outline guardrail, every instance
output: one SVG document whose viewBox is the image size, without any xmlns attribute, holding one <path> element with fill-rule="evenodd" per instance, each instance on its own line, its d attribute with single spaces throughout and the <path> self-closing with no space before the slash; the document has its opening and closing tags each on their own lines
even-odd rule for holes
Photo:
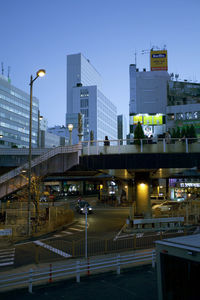
<svg viewBox="0 0 200 300">
<path fill-rule="evenodd" d="M 178 139 L 176 138 L 171 138 L 170 140 L 163 138 L 165 139 L 131 139 L 111 140 L 109 141 L 110 145 L 104 146 L 104 140 L 94 141 L 83 141 L 82 143 L 83 147 L 82 152 L 83 155 L 90 155 L 109 154 L 138 153 L 185 153 L 200 152 L 200 138 L 182 138 Z"/>
<path fill-rule="evenodd" d="M 155 267 L 156 255 L 154 250 L 144 252 L 125 255 L 119 255 L 102 259 L 97 259 L 80 261 L 78 260 L 74 263 L 69 264 L 60 266 L 52 266 L 52 264 L 49 265 L 49 268 L 42 269 L 31 269 L 27 272 L 5 275 L 0 277 L 0 291 L 5 291 L 11 288 L 15 288 L 24 287 L 28 286 L 29 293 L 32 293 L 33 285 L 40 284 L 45 284 L 53 282 L 55 280 L 61 280 L 72 277 L 76 277 L 76 282 L 79 283 L 81 275 L 86 274 L 90 276 L 91 272 L 98 273 L 98 271 L 105 272 L 111 270 L 116 270 L 116 274 L 120 274 L 122 266 L 131 267 L 139 263 L 151 263 L 153 268 Z"/>
</svg>

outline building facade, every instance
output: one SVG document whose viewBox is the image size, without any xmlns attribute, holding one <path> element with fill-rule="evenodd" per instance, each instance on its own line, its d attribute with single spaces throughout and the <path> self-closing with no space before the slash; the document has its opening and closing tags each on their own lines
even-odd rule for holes
<svg viewBox="0 0 200 300">
<path fill-rule="evenodd" d="M 102 87 L 101 76 L 91 64 L 89 60 L 84 57 L 81 53 L 67 56 L 67 103 L 66 126 L 67 127 L 70 121 L 74 126 L 75 129 L 77 126 L 76 121 L 78 113 L 82 113 L 84 117 L 83 130 L 83 140 L 86 141 L 90 140 L 91 131 L 93 131 L 94 140 L 104 140 L 105 136 L 107 136 L 111 139 L 117 139 L 117 111 L 116 107 L 102 92 Z M 72 133 L 73 143 L 76 143 L 78 139 L 76 130 Z M 72 123 L 74 117 L 75 123 Z"/>
<path fill-rule="evenodd" d="M 129 68 L 130 88 L 129 117 L 130 116 L 129 122 L 130 126 L 130 133 L 133 135 L 134 129 L 138 122 L 142 124 L 145 135 L 149 136 L 153 135 L 163 134 L 166 130 L 166 124 L 165 120 L 167 101 L 167 85 L 170 77 L 167 71 L 147 71 L 144 68 L 141 72 L 137 69 L 135 64 L 131 64 Z"/>
<path fill-rule="evenodd" d="M 127 121 L 125 115 L 121 114 L 123 115 L 118 115 L 117 118 L 118 134 L 118 139 L 123 140 L 127 138 Z M 119 143 L 123 144 L 124 142 L 122 141 Z"/>
<path fill-rule="evenodd" d="M 6 147 L 4 148 L 12 147 L 25 148 L 29 147 L 29 133 L 30 99 L 30 95 L 17 88 L 13 86 L 8 78 L 0 74 L 0 133 L 1 137 L 0 142 L 0 147 Z M 33 96 L 32 103 L 32 147 L 38 147 L 38 139 L 39 117 L 39 100 Z"/>
<path fill-rule="evenodd" d="M 167 122 L 167 126 L 169 130 L 179 127 L 180 128 L 193 124 L 196 130 L 197 136 L 200 136 L 200 84 L 191 82 L 183 81 L 176 81 L 170 80 L 168 84 L 168 95 L 167 93 L 168 101 L 166 111 Z"/>
</svg>

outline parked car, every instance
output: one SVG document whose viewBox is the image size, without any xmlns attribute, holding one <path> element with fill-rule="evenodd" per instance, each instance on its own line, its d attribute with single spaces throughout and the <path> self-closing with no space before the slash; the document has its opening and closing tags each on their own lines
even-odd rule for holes
<svg viewBox="0 0 200 300">
<path fill-rule="evenodd" d="M 161 212 L 167 212 L 175 210 L 179 208 L 179 203 L 174 201 L 166 201 L 160 204 L 154 205 L 153 204 L 152 209 L 153 211 L 157 210 Z"/>
<path fill-rule="evenodd" d="M 79 201 L 76 205 L 75 207 L 76 211 L 80 213 L 80 214 L 84 213 L 85 206 L 87 209 L 87 213 L 92 213 L 93 211 L 93 209 L 89 203 L 85 201 Z"/>
</svg>

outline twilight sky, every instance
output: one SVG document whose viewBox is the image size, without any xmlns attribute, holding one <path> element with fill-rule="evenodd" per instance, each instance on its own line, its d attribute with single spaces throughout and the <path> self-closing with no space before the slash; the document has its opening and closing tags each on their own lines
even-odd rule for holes
<svg viewBox="0 0 200 300">
<path fill-rule="evenodd" d="M 200 0 L 169 0 L 165 1 L 151 0 L 33 0 L 0 0 L 0 62 L 4 63 L 4 74 L 7 75 L 7 67 L 11 67 L 10 77 L 13 85 L 29 93 L 30 74 L 34 75 L 39 68 L 46 68 L 47 76 L 38 80 L 34 84 L 33 95 L 39 98 L 41 115 L 48 119 L 49 126 L 60 125 L 65 125 L 66 101 L 66 55 L 81 52 L 86 56 L 102 76 L 104 94 L 116 105 L 118 114 L 125 113 L 128 122 L 129 100 L 129 64 L 135 63 L 135 50 L 137 54 L 137 66 L 141 69 L 145 66 L 149 71 L 149 54 L 142 55 L 141 51 L 150 49 L 153 45 L 159 47 L 167 46 L 169 72 L 179 73 L 181 79 L 195 80 L 200 82 L 200 19 L 199 15 L 200 9 Z"/>
</svg>

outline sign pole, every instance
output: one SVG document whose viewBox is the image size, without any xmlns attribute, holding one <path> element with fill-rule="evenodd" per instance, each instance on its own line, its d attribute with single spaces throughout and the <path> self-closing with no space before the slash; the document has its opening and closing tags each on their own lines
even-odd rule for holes
<svg viewBox="0 0 200 300">
<path fill-rule="evenodd" d="M 85 205 L 85 257 L 87 260 L 87 208 Z"/>
</svg>

